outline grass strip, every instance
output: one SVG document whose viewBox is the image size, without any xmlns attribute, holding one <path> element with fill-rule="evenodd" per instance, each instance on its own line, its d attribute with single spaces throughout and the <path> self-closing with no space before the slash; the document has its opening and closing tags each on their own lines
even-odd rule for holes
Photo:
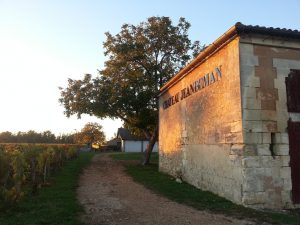
<svg viewBox="0 0 300 225">
<path fill-rule="evenodd" d="M 63 169 L 51 178 L 51 185 L 47 187 L 42 188 L 36 196 L 27 196 L 16 206 L 4 212 L 0 212 L 0 224 L 3 225 L 83 225 L 78 219 L 78 213 L 84 209 L 80 205 L 76 197 L 76 189 L 78 186 L 78 181 L 80 173 L 85 166 L 89 163 L 94 153 L 81 153 L 77 159 L 67 162 Z"/>
<path fill-rule="evenodd" d="M 155 163 L 153 163 L 148 166 L 143 166 L 139 164 L 126 164 L 125 162 L 126 171 L 134 180 L 142 184 L 147 188 L 176 202 L 188 205 L 200 210 L 207 210 L 216 213 L 232 216 L 236 218 L 254 220 L 260 223 L 265 222 L 276 224 L 300 224 L 300 220 L 299 211 L 289 211 L 289 213 L 284 213 L 268 212 L 251 209 L 235 204 L 210 192 L 200 190 L 184 182 L 182 183 L 177 183 L 173 177 L 159 172 L 158 167 L 157 160 L 154 160 Z M 128 160 L 133 160 L 133 155 L 129 154 L 125 157 L 124 153 L 117 156 L 111 156 L 115 159 Z M 135 155 L 134 158 L 139 157 Z"/>
</svg>

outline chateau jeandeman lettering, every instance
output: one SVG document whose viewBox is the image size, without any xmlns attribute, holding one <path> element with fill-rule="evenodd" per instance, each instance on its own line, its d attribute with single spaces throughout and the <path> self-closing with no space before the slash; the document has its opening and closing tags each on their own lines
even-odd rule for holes
<svg viewBox="0 0 300 225">
<path fill-rule="evenodd" d="M 185 88 L 180 91 L 163 102 L 163 109 L 166 109 L 184 99 L 190 96 L 196 92 L 220 80 L 221 80 L 222 76 L 221 66 L 217 67 L 216 67 L 214 71 L 208 73 L 196 80 Z"/>
</svg>

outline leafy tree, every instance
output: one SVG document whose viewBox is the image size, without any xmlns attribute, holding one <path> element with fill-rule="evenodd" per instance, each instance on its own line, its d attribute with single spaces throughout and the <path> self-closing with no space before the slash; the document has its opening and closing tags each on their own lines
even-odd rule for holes
<svg viewBox="0 0 300 225">
<path fill-rule="evenodd" d="M 87 144 L 91 145 L 92 143 L 96 142 L 100 144 L 104 143 L 105 139 L 105 135 L 103 131 L 103 127 L 100 124 L 96 123 L 87 123 L 82 129 L 82 130 L 75 135 L 75 141 L 78 143 L 83 144 Z"/>
<path fill-rule="evenodd" d="M 0 133 L 0 142 L 3 143 L 9 143 L 15 141 L 15 140 L 14 136 L 11 132 L 8 131 Z"/>
<path fill-rule="evenodd" d="M 144 133 L 147 138 L 151 138 L 147 149 L 144 164 L 148 164 L 153 147 L 158 138 L 158 101 L 157 96 L 159 89 L 191 59 L 192 55 L 196 55 L 200 50 L 199 41 L 192 44 L 188 36 L 188 30 L 190 25 L 184 18 L 180 18 L 178 23 L 175 27 L 169 17 L 150 17 L 148 20 L 137 25 L 124 24 L 120 32 L 114 36 L 107 32 L 104 44 L 105 54 L 109 59 L 105 62 L 105 68 L 99 72 L 98 76 L 94 78 L 88 73 L 82 80 L 76 80 L 68 79 L 68 88 L 61 88 L 61 95 L 60 102 L 65 108 L 65 113 L 68 117 L 76 113 L 79 118 L 82 114 L 87 114 L 94 115 L 101 118 L 109 117 L 113 119 L 118 118 L 122 119 L 127 127 L 137 128 Z"/>
<path fill-rule="evenodd" d="M 41 138 L 42 142 L 40 143 L 55 143 L 56 141 L 56 137 L 51 131 L 47 130 L 48 131 L 44 131 L 41 136 Z"/>
</svg>

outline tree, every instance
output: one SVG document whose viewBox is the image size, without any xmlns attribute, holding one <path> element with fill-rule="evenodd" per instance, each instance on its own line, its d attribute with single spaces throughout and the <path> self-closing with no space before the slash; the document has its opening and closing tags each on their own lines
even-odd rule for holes
<svg viewBox="0 0 300 225">
<path fill-rule="evenodd" d="M 0 133 L 0 143 L 11 143 L 15 141 L 15 140 L 14 136 L 11 132 L 8 131 Z"/>
<path fill-rule="evenodd" d="M 75 142 L 75 133 L 70 133 L 72 134 L 60 134 L 60 135 L 56 137 L 56 143 L 69 144 L 74 144 Z"/>
<path fill-rule="evenodd" d="M 68 79 L 68 88 L 61 88 L 61 95 L 60 102 L 65 108 L 65 113 L 68 117 L 76 113 L 79 118 L 84 113 L 96 116 L 100 118 L 108 117 L 113 118 L 121 118 L 128 127 L 134 127 L 142 131 L 150 141 L 146 151 L 144 163 L 148 165 L 153 146 L 158 139 L 158 101 L 157 96 L 159 89 L 191 59 L 192 55 L 196 55 L 200 50 L 199 42 L 191 43 L 188 37 L 188 30 L 190 25 L 184 18 L 180 18 L 178 23 L 175 27 L 169 17 L 150 17 L 147 21 L 139 24 L 137 26 L 126 24 L 122 26 L 120 33 L 114 36 L 107 32 L 104 44 L 105 54 L 109 59 L 105 62 L 105 68 L 99 72 L 98 76 L 94 78 L 89 74 L 85 75 L 84 79 L 80 80 L 76 80 Z"/>
<path fill-rule="evenodd" d="M 52 132 L 48 130 L 41 133 L 32 130 L 28 130 L 30 131 L 24 132 L 19 131 L 15 134 L 12 133 L 8 131 L 0 133 L 0 143 L 49 143 L 74 144 L 74 134 L 60 134 L 60 135 L 56 137 Z"/>
<path fill-rule="evenodd" d="M 96 142 L 100 144 L 103 144 L 105 140 L 105 135 L 103 131 L 102 132 L 103 128 L 100 124 L 96 123 L 87 123 L 82 129 L 80 132 L 76 133 L 75 137 L 75 141 L 78 143 L 83 144 L 87 144 L 91 145 L 92 143 Z"/>
</svg>

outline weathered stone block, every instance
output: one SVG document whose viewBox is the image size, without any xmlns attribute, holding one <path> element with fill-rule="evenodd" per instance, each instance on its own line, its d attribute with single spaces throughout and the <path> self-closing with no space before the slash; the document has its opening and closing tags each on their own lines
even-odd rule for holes
<svg viewBox="0 0 300 225">
<path fill-rule="evenodd" d="M 289 167 L 283 167 L 281 168 L 280 169 L 280 177 L 284 179 L 291 179 L 291 168 Z"/>
<path fill-rule="evenodd" d="M 299 60 L 285 59 L 274 58 L 273 61 L 273 65 L 274 67 L 285 68 L 289 69 L 290 68 L 296 69 L 300 69 L 300 65 Z"/>
<path fill-rule="evenodd" d="M 280 76 L 280 74 L 278 77 L 278 70 L 277 73 L 277 78 L 274 79 L 274 87 L 278 89 L 286 89 L 285 81 L 285 77 L 284 76 Z M 288 71 L 287 74 L 289 73 Z"/>
<path fill-rule="evenodd" d="M 282 39 L 278 39 L 270 38 L 268 39 L 259 37 L 251 36 L 252 37 L 247 36 L 247 37 L 240 38 L 243 42 L 256 44 L 258 44 L 254 46 L 254 50 L 255 54 L 259 55 L 263 55 L 270 54 L 269 51 L 266 51 L 267 47 L 270 48 L 275 49 L 274 46 L 277 46 L 281 48 L 285 47 L 290 48 L 299 48 L 299 41 L 298 43 L 294 41 L 284 41 L 283 43 Z M 278 52 L 277 47 L 275 51 Z M 256 50 L 258 49 L 262 48 L 261 49 L 263 50 Z"/>
<path fill-rule="evenodd" d="M 292 190 L 292 183 L 291 178 L 287 179 L 283 179 L 283 190 L 287 191 Z"/>
<path fill-rule="evenodd" d="M 246 147 L 242 144 L 234 144 L 230 149 L 230 155 L 235 155 L 242 156 L 244 151 L 244 147 Z"/>
<path fill-rule="evenodd" d="M 261 101 L 255 98 L 246 98 L 244 99 L 243 100 L 243 108 L 246 109 L 261 109 Z"/>
<path fill-rule="evenodd" d="M 243 65 L 242 67 L 241 65 L 240 72 L 240 76 L 241 86 L 244 87 L 248 87 L 251 82 L 251 81 L 255 76 L 255 67 L 253 66 Z"/>
<path fill-rule="evenodd" d="M 287 105 L 286 101 L 283 102 L 277 101 L 276 105 L 277 117 L 277 122 L 285 122 L 287 125 L 287 121 L 288 121 L 290 117 L 290 113 L 288 112 Z M 277 131 L 280 132 L 286 132 L 286 130 L 284 131 Z"/>
<path fill-rule="evenodd" d="M 260 110 L 256 110 L 244 109 L 243 112 L 243 119 L 246 120 L 261 120 L 261 114 Z"/>
<path fill-rule="evenodd" d="M 251 81 L 250 79 L 249 87 L 256 87 L 254 88 L 260 87 L 261 83 L 260 85 L 260 78 L 255 76 L 256 77 L 252 77 Z"/>
<path fill-rule="evenodd" d="M 282 79 L 282 80 L 285 84 L 285 79 L 288 75 L 290 72 L 290 68 L 281 68 L 277 67 L 276 69 L 277 73 L 277 79 L 280 79 L 278 78 Z"/>
<path fill-rule="evenodd" d="M 290 156 L 280 156 L 281 164 L 282 167 L 286 167 L 290 166 Z"/>
<path fill-rule="evenodd" d="M 261 118 L 262 120 L 275 121 L 277 120 L 277 111 L 271 110 L 261 110 Z"/>
<path fill-rule="evenodd" d="M 258 204 L 262 204 L 265 203 L 266 199 L 266 195 L 265 192 L 245 192 L 242 197 L 242 200 L 243 204 L 248 205 Z"/>
<path fill-rule="evenodd" d="M 283 132 L 283 133 L 287 131 L 288 124 L 287 122 L 289 118 L 289 115 L 287 111 L 285 109 L 284 111 L 280 109 L 278 109 L 277 114 L 278 112 L 277 127 L 277 132 Z"/>
<path fill-rule="evenodd" d="M 276 144 L 274 147 L 274 151 L 275 155 L 283 155 L 288 156 L 289 154 L 289 145 L 285 144 Z"/>
<path fill-rule="evenodd" d="M 261 179 L 265 174 L 264 168 L 243 168 L 242 172 L 243 172 L 244 181 L 245 180 L 253 180 L 251 179 L 263 180 Z"/>
<path fill-rule="evenodd" d="M 262 132 L 262 121 L 245 121 L 244 124 L 244 130 L 246 130 L 248 132 Z"/>
<path fill-rule="evenodd" d="M 261 106 L 262 110 L 274 110 L 275 112 L 276 108 L 276 101 L 274 100 L 261 100 Z"/>
<path fill-rule="evenodd" d="M 269 144 L 258 144 L 257 147 L 257 154 L 260 156 L 269 156 L 271 155 L 270 146 Z"/>
<path fill-rule="evenodd" d="M 253 55 L 247 54 L 242 54 L 241 57 L 241 62 L 240 60 L 241 65 L 255 66 L 259 65 L 258 61 L 258 57 Z"/>
<path fill-rule="evenodd" d="M 266 182 L 266 178 L 269 177 L 273 177 L 273 173 L 274 175 L 272 168 L 266 168 L 261 162 L 262 167 L 264 167 L 265 175 L 264 173 L 265 179 Z"/>
<path fill-rule="evenodd" d="M 256 133 L 244 132 L 244 143 L 247 144 L 261 144 L 262 142 L 262 133 Z"/>
<path fill-rule="evenodd" d="M 265 80 L 265 82 L 267 83 L 263 84 L 268 86 L 266 87 L 257 88 L 257 98 L 263 101 L 274 101 L 278 100 L 278 89 L 274 88 L 269 82 L 273 82 L 273 80 L 271 78 L 270 80 Z M 275 109 L 277 108 L 273 109 L 271 110 L 277 110 Z M 267 71 L 263 71 L 264 73 Z M 276 72 L 274 71 L 273 71 L 274 73 Z M 263 109 L 263 104 L 262 107 Z"/>
<path fill-rule="evenodd" d="M 265 169 L 265 177 L 266 179 L 268 175 L 270 177 L 272 178 L 272 182 L 277 186 L 282 186 L 282 179 L 280 177 L 280 168 L 275 166 L 274 167 L 266 168 Z M 275 186 L 271 187 L 274 188 L 274 187 Z"/>
<path fill-rule="evenodd" d="M 254 87 L 242 87 L 242 94 L 244 98 L 255 98 L 256 96 L 256 88 Z"/>
<path fill-rule="evenodd" d="M 275 121 L 262 121 L 262 131 L 265 132 L 277 132 L 277 122 Z"/>
<path fill-rule="evenodd" d="M 264 173 L 264 169 L 262 168 L 247 168 L 243 169 L 243 178 L 244 178 L 242 186 L 244 192 L 257 192 L 264 191 L 264 185 L 262 177 L 263 177 Z"/>
<path fill-rule="evenodd" d="M 257 154 L 257 150 L 256 145 L 246 145 L 244 148 L 244 156 L 256 156 Z"/>
<path fill-rule="evenodd" d="M 284 144 L 289 144 L 289 138 L 288 133 L 281 133 L 281 143 Z"/>
<path fill-rule="evenodd" d="M 275 79 L 274 81 L 274 85 L 278 90 L 279 101 L 286 102 L 286 87 L 285 80 L 282 78 L 278 78 L 280 79 Z"/>
<path fill-rule="evenodd" d="M 291 191 L 288 191 L 285 190 L 281 191 L 281 196 L 283 204 L 287 207 L 291 206 L 292 202 L 291 197 Z"/>
<path fill-rule="evenodd" d="M 281 162 L 280 157 L 276 157 L 274 158 L 271 156 L 261 156 L 260 158 L 261 162 L 261 166 L 264 168 L 279 167 L 281 166 Z"/>
<path fill-rule="evenodd" d="M 286 108 L 287 107 L 286 102 L 287 102 L 287 98 L 286 87 L 283 85 L 282 85 L 277 89 L 278 91 L 278 99 L 277 106 L 281 108 L 285 107 L 283 108 Z"/>
<path fill-rule="evenodd" d="M 271 142 L 271 133 L 263 133 L 262 136 L 263 140 L 263 144 L 270 144 Z"/>
<path fill-rule="evenodd" d="M 241 202 L 242 200 L 242 195 L 241 197 L 242 192 L 241 188 L 242 190 L 241 184 L 239 188 L 236 186 L 232 187 L 231 190 L 236 190 L 234 191 L 233 192 L 233 196 L 234 202 Z"/>
<path fill-rule="evenodd" d="M 243 191 L 248 192 L 257 192 L 264 191 L 263 183 L 259 180 L 251 179 L 253 180 L 247 179 L 248 180 L 243 182 L 245 183 L 242 184 Z"/>
<path fill-rule="evenodd" d="M 240 54 L 243 55 L 253 55 L 253 46 L 252 44 L 240 43 L 239 47 L 240 49 Z"/>
<path fill-rule="evenodd" d="M 260 86 L 260 81 L 259 77 L 256 77 L 255 74 L 255 68 L 251 66 L 243 66 L 241 69 L 241 86 L 244 88 L 244 87 L 259 88 Z M 245 97 L 254 97 L 256 96 L 251 94 L 251 93 L 246 92 L 244 91 L 246 90 L 242 89 L 242 96 Z"/>
<path fill-rule="evenodd" d="M 273 209 L 280 208 L 282 206 L 281 191 L 273 190 L 268 190 L 264 193 L 266 193 L 266 199 L 267 197 L 268 201 L 266 201 L 266 207 L 271 208 L 275 208 Z"/>
<path fill-rule="evenodd" d="M 242 160 L 242 166 L 246 168 L 251 168 L 258 167 L 262 166 L 260 165 L 260 161 L 259 157 L 255 156 L 251 157 L 252 156 L 244 158 Z"/>
<path fill-rule="evenodd" d="M 229 160 L 235 164 L 236 163 L 240 163 L 237 161 L 240 161 L 240 156 L 238 155 L 229 155 Z"/>
</svg>

